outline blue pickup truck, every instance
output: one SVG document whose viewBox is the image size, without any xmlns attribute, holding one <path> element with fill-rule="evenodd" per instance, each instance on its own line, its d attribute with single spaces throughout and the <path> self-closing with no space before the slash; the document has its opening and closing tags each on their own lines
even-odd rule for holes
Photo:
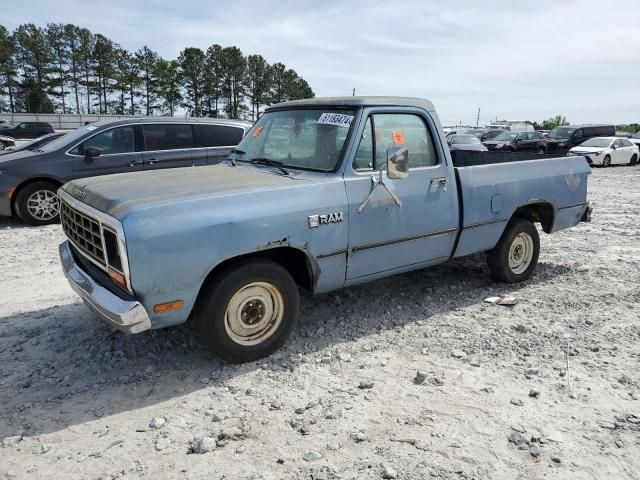
<svg viewBox="0 0 640 480">
<path fill-rule="evenodd" d="M 487 252 L 488 267 L 495 280 L 511 283 L 527 280 L 536 269 L 540 247 L 537 222 L 545 233 L 556 232 L 590 220 L 591 208 L 587 201 L 587 180 L 591 170 L 584 158 L 534 156 L 529 160 L 503 162 L 486 157 L 477 164 L 455 167 L 437 115 L 429 100 L 375 96 L 301 100 L 270 106 L 226 161 L 214 166 L 111 175 L 70 181 L 60 189 L 62 227 L 68 239 L 60 247 L 61 264 L 72 287 L 92 310 L 119 329 L 131 333 L 172 326 L 192 320 L 209 348 L 227 362 L 248 362 L 269 354 L 282 345 L 296 324 L 300 288 L 317 294 L 432 265 L 477 252 Z M 492 152 L 470 152 L 491 156 Z"/>
</svg>

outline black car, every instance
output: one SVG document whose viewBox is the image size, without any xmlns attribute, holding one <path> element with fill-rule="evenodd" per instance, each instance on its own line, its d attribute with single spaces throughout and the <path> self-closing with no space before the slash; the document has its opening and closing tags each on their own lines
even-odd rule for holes
<svg viewBox="0 0 640 480">
<path fill-rule="evenodd" d="M 11 127 L 2 130 L 2 135 L 9 136 L 19 139 L 34 139 L 50 133 L 54 133 L 54 129 L 49 123 L 43 122 L 23 122 Z"/>
<path fill-rule="evenodd" d="M 489 151 L 514 152 L 533 152 L 543 154 L 547 152 L 544 139 L 537 132 L 531 131 L 522 132 L 514 131 L 503 131 L 492 139 L 484 142 L 484 144 Z"/>
<path fill-rule="evenodd" d="M 447 143 L 449 147 L 450 151 L 462 150 L 473 151 L 487 151 L 487 148 L 485 147 L 477 136 L 470 134 L 453 134 L 447 136 Z"/>
<path fill-rule="evenodd" d="M 250 128 L 250 123 L 232 120 L 159 117 L 100 122 L 84 126 L 33 151 L 14 152 L 0 156 L 0 216 L 11 216 L 15 214 L 27 224 L 41 225 L 57 222 L 59 215 L 58 188 L 69 180 L 86 177 L 110 174 L 167 168 L 201 166 L 215 164 L 225 159 Z"/>
<path fill-rule="evenodd" d="M 572 148 L 581 144 L 588 139 L 595 137 L 613 137 L 616 133 L 616 129 L 614 125 L 571 125 L 567 126 L 556 127 L 550 131 L 545 141 L 548 153 L 566 153 Z"/>
</svg>

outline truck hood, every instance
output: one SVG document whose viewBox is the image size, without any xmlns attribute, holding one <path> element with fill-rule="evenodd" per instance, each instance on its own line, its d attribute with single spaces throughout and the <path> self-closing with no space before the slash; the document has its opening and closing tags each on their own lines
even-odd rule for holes
<svg viewBox="0 0 640 480">
<path fill-rule="evenodd" d="M 268 167 L 231 166 L 225 165 L 180 168 L 117 174 L 79 179 L 69 182 L 62 187 L 64 191 L 86 204 L 120 220 L 131 210 L 200 198 L 206 198 L 294 186 L 309 180 L 294 172 L 288 176 L 273 173 Z"/>
</svg>

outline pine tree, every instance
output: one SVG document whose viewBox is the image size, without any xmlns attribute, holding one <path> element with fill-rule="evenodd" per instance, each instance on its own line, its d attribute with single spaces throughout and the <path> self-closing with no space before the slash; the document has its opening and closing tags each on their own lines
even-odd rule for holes
<svg viewBox="0 0 640 480">
<path fill-rule="evenodd" d="M 202 103 L 204 90 L 205 55 L 202 49 L 190 47 L 183 50 L 180 54 L 178 60 L 180 67 L 180 74 L 183 81 L 184 92 L 182 106 L 192 115 L 197 117 L 202 116 Z"/>
</svg>

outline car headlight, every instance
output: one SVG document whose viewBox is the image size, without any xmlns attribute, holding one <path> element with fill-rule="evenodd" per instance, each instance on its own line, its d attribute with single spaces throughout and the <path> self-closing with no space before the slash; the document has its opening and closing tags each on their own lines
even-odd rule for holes
<svg viewBox="0 0 640 480">
<path fill-rule="evenodd" d="M 566 146 L 566 142 L 562 142 L 558 143 L 558 145 L 562 147 Z"/>
<path fill-rule="evenodd" d="M 593 155 L 596 156 L 597 156 L 603 153 L 603 151 L 596 151 L 598 152 L 593 152 Z"/>
<path fill-rule="evenodd" d="M 496 148 L 501 148 L 505 145 L 502 143 L 498 143 L 497 145 L 496 143 Z"/>
</svg>

